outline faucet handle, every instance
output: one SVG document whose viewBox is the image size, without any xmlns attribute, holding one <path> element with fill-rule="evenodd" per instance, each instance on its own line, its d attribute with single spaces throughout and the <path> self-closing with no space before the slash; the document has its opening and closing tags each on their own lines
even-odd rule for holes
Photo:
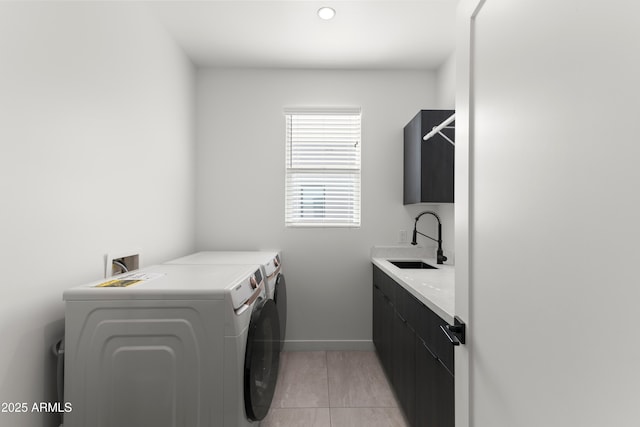
<svg viewBox="0 0 640 427">
<path fill-rule="evenodd" d="M 444 255 L 442 250 L 440 249 L 438 250 L 437 251 L 437 264 L 442 264 L 449 259 L 445 256 Z"/>
</svg>

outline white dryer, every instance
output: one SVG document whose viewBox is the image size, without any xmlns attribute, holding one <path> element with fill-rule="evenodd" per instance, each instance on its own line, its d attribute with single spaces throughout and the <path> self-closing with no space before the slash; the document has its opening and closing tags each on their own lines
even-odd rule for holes
<svg viewBox="0 0 640 427">
<path fill-rule="evenodd" d="M 279 320 L 274 301 L 266 298 L 263 266 L 258 265 L 159 265 L 65 291 L 65 400 L 73 404 L 73 410 L 64 416 L 64 427 L 238 427 L 255 426 L 268 412 L 277 380 L 279 361 Z"/>
<path fill-rule="evenodd" d="M 264 267 L 266 275 L 266 284 L 268 297 L 274 300 L 280 317 L 280 325 L 281 349 L 284 344 L 286 331 L 287 317 L 287 306 L 286 283 L 280 253 L 277 251 L 202 251 L 167 262 L 167 264 L 198 265 L 237 264 L 259 264 Z"/>
</svg>

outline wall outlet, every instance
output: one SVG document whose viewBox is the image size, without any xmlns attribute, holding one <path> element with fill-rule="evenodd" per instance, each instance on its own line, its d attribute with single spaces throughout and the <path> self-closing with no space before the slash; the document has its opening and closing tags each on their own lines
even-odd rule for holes
<svg viewBox="0 0 640 427">
<path fill-rule="evenodd" d="M 126 252 L 114 253 L 105 255 L 105 265 L 104 276 L 105 278 L 139 269 L 141 265 L 139 251 L 130 251 Z"/>
<path fill-rule="evenodd" d="M 407 231 L 405 230 L 400 230 L 398 235 L 399 243 L 407 243 Z"/>
</svg>

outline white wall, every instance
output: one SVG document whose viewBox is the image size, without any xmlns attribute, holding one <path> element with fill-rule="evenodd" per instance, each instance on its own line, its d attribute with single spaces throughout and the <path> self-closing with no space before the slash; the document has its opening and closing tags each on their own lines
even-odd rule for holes
<svg viewBox="0 0 640 427">
<path fill-rule="evenodd" d="M 287 337 L 289 348 L 371 348 L 371 270 L 369 252 L 372 245 L 398 243 L 398 230 L 406 230 L 409 237 L 418 206 L 402 206 L 403 156 L 403 126 L 422 108 L 436 108 L 436 73 L 420 72 L 270 70 L 210 70 L 198 71 L 197 90 L 198 189 L 197 228 L 197 245 L 199 249 L 260 249 L 277 248 L 283 250 L 288 288 L 289 318 Z M 354 105 L 362 107 L 362 226 L 358 229 L 334 229 L 284 228 L 284 183 L 285 133 L 283 107 L 310 105 Z M 425 232 L 435 232 L 425 225 Z"/>
<path fill-rule="evenodd" d="M 437 76 L 437 104 L 439 109 L 450 109 L 455 110 L 456 78 L 456 56 L 454 51 L 437 71 L 436 78 Z M 449 263 L 455 263 L 455 225 L 454 204 L 442 204 L 437 207 L 442 223 L 442 231 L 443 247 Z"/>
<path fill-rule="evenodd" d="M 438 107 L 442 109 L 455 109 L 456 79 L 456 55 L 453 51 L 437 71 L 437 99 Z"/>
<path fill-rule="evenodd" d="M 0 3 L 0 145 L 2 152 L 0 159 L 0 262 L 2 269 L 0 312 L 2 347 L 0 354 L 0 402 L 37 402 L 54 400 L 54 367 L 50 347 L 63 330 L 63 289 L 103 277 L 103 256 L 110 251 L 141 249 L 143 264 L 158 263 L 194 249 L 194 220 L 193 67 L 164 31 L 133 5 L 96 3 L 19 3 Z M 0 412 L 0 426 L 57 426 L 57 416 L 33 413 L 12 415 Z"/>
<path fill-rule="evenodd" d="M 640 343 L 637 330 L 640 289 L 638 277 L 640 222 L 639 166 L 640 102 L 640 52 L 636 46 L 640 31 L 637 21 L 640 3 L 537 0 L 474 2 L 482 4 L 472 26 L 471 60 L 460 79 L 473 82 L 468 104 L 461 109 L 470 111 L 469 134 L 470 171 L 469 206 L 470 290 L 469 294 L 470 396 L 471 425 L 480 427 L 638 426 L 640 418 Z"/>
</svg>

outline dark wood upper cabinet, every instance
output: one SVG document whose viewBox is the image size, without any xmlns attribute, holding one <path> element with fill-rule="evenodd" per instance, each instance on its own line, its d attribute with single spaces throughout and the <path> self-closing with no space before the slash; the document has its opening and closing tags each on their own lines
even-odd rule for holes
<svg viewBox="0 0 640 427">
<path fill-rule="evenodd" d="M 423 137 L 435 127 L 439 125 L 453 114 L 456 110 L 421 110 L 404 128 L 404 204 L 425 203 L 454 203 L 454 146 L 439 134 L 435 135 L 427 141 L 423 141 Z M 442 132 L 454 141 L 454 129 L 444 129 Z"/>
</svg>

